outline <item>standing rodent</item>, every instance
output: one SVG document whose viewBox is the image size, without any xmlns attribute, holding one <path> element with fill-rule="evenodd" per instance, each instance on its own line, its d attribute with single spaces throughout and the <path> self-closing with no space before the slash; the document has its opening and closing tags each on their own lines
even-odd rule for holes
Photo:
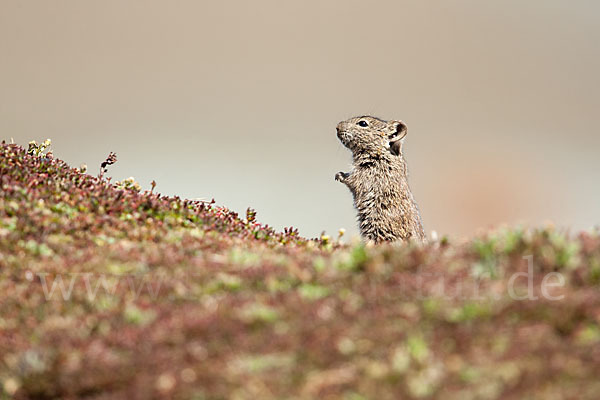
<svg viewBox="0 0 600 400">
<path fill-rule="evenodd" d="M 388 121 L 369 116 L 361 116 L 341 122 L 337 125 L 337 135 L 343 145 L 353 152 L 353 169 L 348 173 L 340 172 L 335 175 L 335 179 L 345 184 L 353 194 L 355 207 L 358 213 L 359 230 L 364 238 L 375 242 L 405 240 L 426 241 L 419 211 L 409 187 L 407 165 L 402 152 L 402 145 L 407 132 L 407 127 L 403 122 L 394 120 Z"/>
</svg>

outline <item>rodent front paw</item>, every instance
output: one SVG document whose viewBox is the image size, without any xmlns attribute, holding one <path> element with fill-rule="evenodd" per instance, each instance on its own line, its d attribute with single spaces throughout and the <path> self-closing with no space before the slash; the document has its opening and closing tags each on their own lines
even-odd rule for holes
<svg viewBox="0 0 600 400">
<path fill-rule="evenodd" d="M 347 173 L 342 172 L 338 172 L 335 176 L 335 180 L 341 182 L 342 182 L 347 178 L 349 174 Z"/>
</svg>

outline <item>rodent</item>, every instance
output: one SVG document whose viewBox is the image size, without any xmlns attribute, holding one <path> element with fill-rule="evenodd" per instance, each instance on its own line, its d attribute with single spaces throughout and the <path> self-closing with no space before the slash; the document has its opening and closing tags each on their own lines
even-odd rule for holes
<svg viewBox="0 0 600 400">
<path fill-rule="evenodd" d="M 337 136 L 344 146 L 352 151 L 353 159 L 352 169 L 349 173 L 339 172 L 335 175 L 335 179 L 345 184 L 352 193 L 358 216 L 359 229 L 363 238 L 377 243 L 387 241 L 405 241 L 412 240 L 422 242 L 426 241 L 420 213 L 409 186 L 407 164 L 402 151 L 403 143 L 407 133 L 407 127 L 402 121 L 396 120 L 387 121 L 371 116 L 361 116 L 342 121 L 337 126 Z"/>
</svg>

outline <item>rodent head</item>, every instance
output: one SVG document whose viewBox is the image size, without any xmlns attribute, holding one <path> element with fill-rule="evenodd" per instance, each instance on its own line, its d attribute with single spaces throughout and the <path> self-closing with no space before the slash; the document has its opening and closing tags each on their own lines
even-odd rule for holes
<svg viewBox="0 0 600 400">
<path fill-rule="evenodd" d="M 337 124 L 337 135 L 341 142 L 355 154 L 370 154 L 376 156 L 381 156 L 387 153 L 397 156 L 401 154 L 401 150 L 402 142 L 407 133 L 407 126 L 401 121 L 396 120 L 386 121 L 370 116 L 353 117 Z"/>
</svg>

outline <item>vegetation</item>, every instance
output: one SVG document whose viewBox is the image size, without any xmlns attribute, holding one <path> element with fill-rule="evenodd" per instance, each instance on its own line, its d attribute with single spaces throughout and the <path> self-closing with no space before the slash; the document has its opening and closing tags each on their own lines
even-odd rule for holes
<svg viewBox="0 0 600 400">
<path fill-rule="evenodd" d="M 461 244 L 445 239 L 425 245 L 345 245 L 328 237 L 306 240 L 292 227 L 280 232 L 258 222 L 252 209 L 244 217 L 216 204 L 163 196 L 151 190 L 143 192 L 133 179 L 113 183 L 103 175 L 116 156 L 110 155 L 97 178 L 70 167 L 47 152 L 49 142 L 26 149 L 8 143 L 0 146 L 0 398 L 34 399 L 53 398 L 125 399 L 150 398 L 197 399 L 527 399 L 595 399 L 600 389 L 600 234 L 596 231 L 568 235 L 549 227 L 540 230 L 508 229 L 495 231 Z"/>
</svg>

